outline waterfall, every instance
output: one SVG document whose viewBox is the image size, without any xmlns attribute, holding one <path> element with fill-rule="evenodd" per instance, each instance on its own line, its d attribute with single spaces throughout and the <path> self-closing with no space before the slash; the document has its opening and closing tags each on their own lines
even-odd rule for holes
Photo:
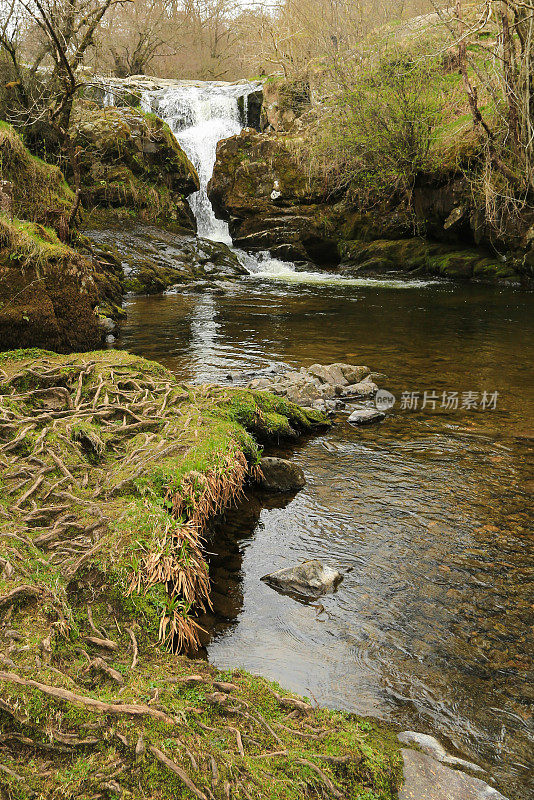
<svg viewBox="0 0 534 800">
<path fill-rule="evenodd" d="M 217 144 L 223 139 L 239 134 L 247 122 L 248 96 L 260 88 L 261 84 L 257 82 L 241 82 L 237 83 L 196 81 L 162 81 L 159 86 L 154 79 L 149 78 L 137 81 L 137 87 L 141 89 L 141 106 L 144 111 L 154 113 L 167 123 L 181 146 L 197 170 L 200 182 L 200 190 L 189 196 L 188 200 L 197 222 L 197 232 L 200 237 L 223 243 L 231 247 L 251 276 L 289 282 L 346 285 L 372 285 L 385 282 L 369 278 L 349 278 L 317 272 L 297 270 L 292 262 L 284 262 L 272 257 L 268 251 L 252 254 L 233 248 L 228 226 L 225 221 L 217 219 L 207 193 L 207 187 L 215 165 Z M 110 81 L 103 99 L 103 105 L 114 105 L 117 86 Z M 394 280 L 385 283 L 393 285 L 403 282 Z"/>
<path fill-rule="evenodd" d="M 207 185 L 212 175 L 216 157 L 216 149 L 219 141 L 240 133 L 246 123 L 248 94 L 258 89 L 258 83 L 244 83 L 231 84 L 219 82 L 184 83 L 153 90 L 143 91 L 141 100 L 142 110 L 154 112 L 167 123 L 196 169 L 200 180 L 200 190 L 189 197 L 188 201 L 196 219 L 198 236 L 232 245 L 227 223 L 216 218 L 207 193 Z"/>
</svg>

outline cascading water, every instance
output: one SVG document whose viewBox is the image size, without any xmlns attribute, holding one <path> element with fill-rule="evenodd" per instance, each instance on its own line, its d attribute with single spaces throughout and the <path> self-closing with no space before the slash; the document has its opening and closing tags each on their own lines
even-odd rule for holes
<svg viewBox="0 0 534 800">
<path fill-rule="evenodd" d="M 248 83 L 230 84 L 218 82 L 205 82 L 201 84 L 190 83 L 144 92 L 141 99 L 143 110 L 154 112 L 167 123 L 195 167 L 200 180 L 200 190 L 188 198 L 197 222 L 198 236 L 232 245 L 227 223 L 216 218 L 207 193 L 207 187 L 215 165 L 217 143 L 221 140 L 240 133 L 246 123 L 247 96 L 258 89 L 258 84 Z"/>
</svg>

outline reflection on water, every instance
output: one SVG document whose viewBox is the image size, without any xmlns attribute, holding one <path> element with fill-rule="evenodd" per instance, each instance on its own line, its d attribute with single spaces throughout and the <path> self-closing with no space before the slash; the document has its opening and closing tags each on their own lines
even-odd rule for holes
<svg viewBox="0 0 534 800">
<path fill-rule="evenodd" d="M 228 372 L 282 363 L 295 366 L 342 361 L 365 364 L 390 376 L 387 386 L 399 398 L 404 391 L 499 391 L 497 411 L 487 412 L 395 409 L 382 426 L 355 430 L 341 418 L 331 432 L 300 445 L 294 457 L 308 476 L 308 486 L 294 498 L 267 500 L 252 496 L 218 525 L 211 565 L 215 606 L 208 656 L 217 665 L 238 665 L 269 676 L 324 703 L 374 715 L 436 734 L 491 770 L 506 796 L 530 798 L 527 782 L 532 750 L 532 664 L 531 517 L 534 386 L 533 295 L 478 286 L 432 285 L 400 291 L 382 286 L 298 285 L 264 281 L 256 277 L 229 292 L 132 299 L 120 346 L 161 361 L 187 380 L 225 380 Z M 336 593 L 308 606 L 280 595 L 258 580 L 267 572 L 313 556 L 344 568 L 352 567 Z"/>
</svg>

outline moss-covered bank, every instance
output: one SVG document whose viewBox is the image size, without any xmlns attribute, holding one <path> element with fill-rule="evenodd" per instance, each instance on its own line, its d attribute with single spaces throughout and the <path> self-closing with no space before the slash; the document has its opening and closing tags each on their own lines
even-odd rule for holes
<svg viewBox="0 0 534 800">
<path fill-rule="evenodd" d="M 204 664 L 171 654 L 168 649 L 195 643 L 195 611 L 209 604 L 209 577 L 201 548 L 207 520 L 233 500 L 257 467 L 260 439 L 273 439 L 324 424 L 323 418 L 264 392 L 183 386 L 161 366 L 118 351 L 63 356 L 27 350 L 7 353 L 0 358 L 0 683 L 0 736 L 4 750 L 0 764 L 0 795 L 11 798 L 229 798 L 361 797 L 387 800 L 394 797 L 401 767 L 395 738 L 385 728 L 340 712 L 325 712 L 284 694 L 274 685 L 241 672 L 221 674 Z"/>
<path fill-rule="evenodd" d="M 100 346 L 102 335 L 94 309 L 98 301 L 95 270 L 91 261 L 60 241 L 54 229 L 34 222 L 12 219 L 0 213 L 0 350 L 23 346 L 42 346 L 61 352 Z"/>
</svg>

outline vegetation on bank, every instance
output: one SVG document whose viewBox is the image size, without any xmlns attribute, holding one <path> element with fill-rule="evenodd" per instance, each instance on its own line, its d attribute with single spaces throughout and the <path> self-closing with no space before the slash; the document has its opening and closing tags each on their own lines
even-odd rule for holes
<svg viewBox="0 0 534 800">
<path fill-rule="evenodd" d="M 493 16 L 474 4 L 441 11 L 375 31 L 365 39 L 367 50 L 354 59 L 341 56 L 313 81 L 316 103 L 306 118 L 306 137 L 297 130 L 293 148 L 312 178 L 323 180 L 327 198 L 344 198 L 346 204 L 364 214 L 395 216 L 412 233 L 470 245 L 488 244 L 498 252 L 526 249 L 529 245 L 528 231 L 534 219 L 534 185 L 531 178 L 529 131 L 533 125 L 528 101 L 522 104 L 528 65 L 524 39 L 530 22 L 523 20 L 524 11 L 513 4 Z M 463 212 L 444 229 L 432 224 L 438 211 L 444 212 L 443 223 L 454 206 Z M 431 191 L 436 196 L 434 209 L 427 205 Z M 378 221 L 375 238 L 383 238 Z M 513 25 L 509 13 L 516 14 Z"/>
<path fill-rule="evenodd" d="M 361 797 L 367 800 L 389 800 L 395 796 L 400 774 L 400 760 L 395 736 L 378 725 L 341 712 L 322 711 L 299 699 L 285 696 L 277 686 L 239 671 L 219 673 L 207 665 L 165 652 L 194 644 L 197 634 L 194 612 L 209 604 L 209 575 L 202 551 L 207 520 L 230 504 L 257 468 L 260 439 L 271 440 L 325 423 L 323 418 L 266 393 L 182 385 L 161 366 L 119 351 L 60 356 L 37 349 L 4 353 L 0 358 L 0 544 L 0 682 L 1 790 L 10 798 L 184 797 L 227 798 Z"/>
</svg>

